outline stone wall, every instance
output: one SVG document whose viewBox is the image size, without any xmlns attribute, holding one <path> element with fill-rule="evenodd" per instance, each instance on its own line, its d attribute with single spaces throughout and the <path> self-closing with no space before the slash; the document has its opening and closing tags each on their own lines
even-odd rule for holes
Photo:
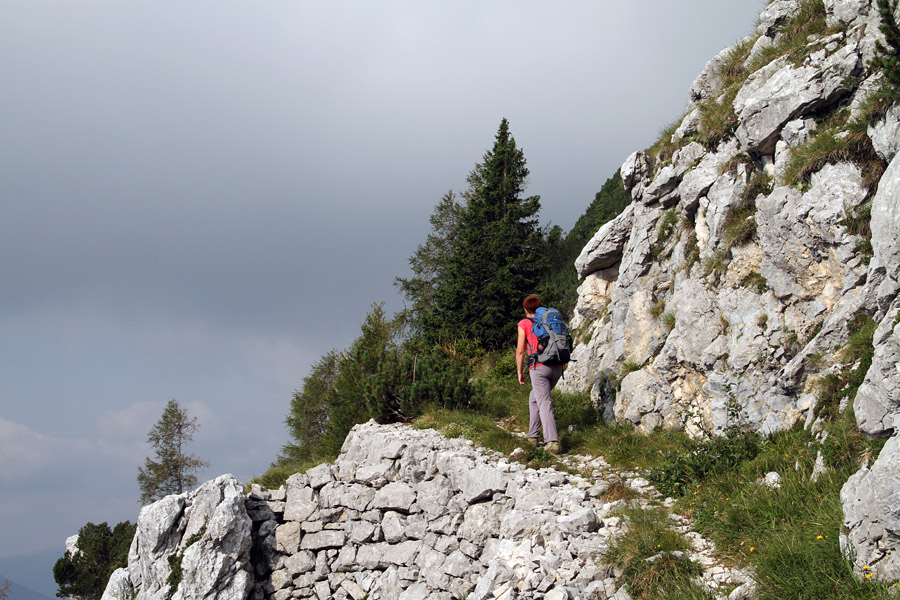
<svg viewBox="0 0 900 600">
<path fill-rule="evenodd" d="M 255 486 L 246 497 L 231 476 L 221 476 L 189 494 L 167 497 L 141 510 L 136 538 L 131 548 L 128 567 L 114 573 L 103 600 L 151 600 L 200 598 L 220 600 L 314 598 L 392 599 L 605 598 L 617 593 L 612 572 L 598 561 L 622 521 L 608 514 L 622 503 L 611 505 L 597 499 L 604 488 L 582 477 L 549 469 L 533 470 L 497 454 L 475 449 L 469 441 L 445 438 L 433 430 L 369 423 L 353 428 L 337 461 L 292 476 L 280 490 L 265 490 Z M 172 569 L 181 571 L 181 579 L 170 586 Z"/>
</svg>

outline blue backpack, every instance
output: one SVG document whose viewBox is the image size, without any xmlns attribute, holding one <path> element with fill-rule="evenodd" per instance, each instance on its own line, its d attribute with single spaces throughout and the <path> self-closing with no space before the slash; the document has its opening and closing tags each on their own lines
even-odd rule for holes
<svg viewBox="0 0 900 600">
<path fill-rule="evenodd" d="M 538 341 L 538 349 L 529 357 L 533 364 L 542 363 L 548 365 L 563 365 L 571 361 L 572 340 L 567 326 L 558 310 L 554 308 L 540 307 L 535 310 L 535 317 L 531 319 L 533 326 L 532 330 Z"/>
</svg>

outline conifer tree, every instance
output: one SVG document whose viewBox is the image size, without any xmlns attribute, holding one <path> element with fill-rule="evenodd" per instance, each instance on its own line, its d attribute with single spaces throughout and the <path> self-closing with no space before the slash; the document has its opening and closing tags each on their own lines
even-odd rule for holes
<svg viewBox="0 0 900 600">
<path fill-rule="evenodd" d="M 199 427 L 196 418 L 189 417 L 187 410 L 181 407 L 175 399 L 169 401 L 160 419 L 149 432 L 147 440 L 154 447 L 157 460 L 146 459 L 144 467 L 139 467 L 138 481 L 141 491 L 141 502 L 146 504 L 170 494 L 179 494 L 196 485 L 197 479 L 195 472 L 209 463 L 185 452 L 185 447 Z"/>
<path fill-rule="evenodd" d="M 115 570 L 126 566 L 129 549 L 135 533 L 136 525 L 126 521 L 117 524 L 112 530 L 106 522 L 98 524 L 88 523 L 80 529 L 76 544 L 77 550 L 74 554 L 67 550 L 64 556 L 55 563 L 53 569 L 54 579 L 58 586 L 57 596 L 61 598 L 78 598 L 82 600 L 95 600 L 102 596 L 111 575 Z"/>
<path fill-rule="evenodd" d="M 434 309 L 434 294 L 441 282 L 445 280 L 447 267 L 456 240 L 459 220 L 463 208 L 452 189 L 446 193 L 435 207 L 430 219 L 432 230 L 428 235 L 425 242 L 419 246 L 409 261 L 413 276 L 408 278 L 396 277 L 395 284 L 411 304 L 408 308 L 407 320 L 415 332 L 421 329 L 421 317 Z"/>
<path fill-rule="evenodd" d="M 872 61 L 873 66 L 881 69 L 886 81 L 893 91 L 895 96 L 900 94 L 900 28 L 895 17 L 898 6 L 898 0 L 877 0 L 878 9 L 881 20 L 879 28 L 884 35 L 887 46 L 883 45 L 880 41 L 876 41 L 877 54 Z"/>
<path fill-rule="evenodd" d="M 522 297 L 534 292 L 545 263 L 541 250 L 543 241 L 537 219 L 540 203 L 538 196 L 523 197 L 529 173 L 523 151 L 517 147 L 505 117 L 501 122 L 492 148 L 468 176 L 468 188 L 464 195 L 467 202 L 459 217 L 456 240 L 449 258 L 444 278 L 435 291 L 433 308 L 423 318 L 423 327 L 426 338 L 440 342 L 465 338 L 479 340 L 486 349 L 496 349 L 514 342 L 514 319 L 520 314 Z"/>
</svg>

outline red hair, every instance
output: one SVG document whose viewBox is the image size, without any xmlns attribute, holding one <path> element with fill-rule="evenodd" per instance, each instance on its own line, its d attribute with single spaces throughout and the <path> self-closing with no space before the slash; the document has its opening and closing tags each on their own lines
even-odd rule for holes
<svg viewBox="0 0 900 600">
<path fill-rule="evenodd" d="M 535 312 L 537 308 L 541 306 L 541 301 L 537 296 L 531 295 L 526 297 L 523 303 L 524 309 L 529 312 Z"/>
</svg>

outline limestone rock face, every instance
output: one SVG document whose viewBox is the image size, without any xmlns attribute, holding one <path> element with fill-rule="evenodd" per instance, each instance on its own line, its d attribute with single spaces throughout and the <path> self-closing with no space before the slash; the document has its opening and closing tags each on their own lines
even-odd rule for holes
<svg viewBox="0 0 900 600">
<path fill-rule="evenodd" d="M 685 428 L 691 436 L 720 431 L 731 424 L 766 434 L 815 421 L 819 379 L 841 360 L 839 349 L 847 342 L 855 315 L 863 312 L 877 321 L 872 364 L 853 404 L 860 429 L 870 436 L 897 437 L 900 421 L 900 273 L 900 104 L 866 130 L 874 150 L 888 165 L 876 186 L 851 159 L 830 158 L 799 184 L 787 185 L 792 159 L 824 129 L 824 116 L 847 110 L 853 119 L 861 116 L 866 97 L 879 87 L 881 75 L 870 68 L 880 21 L 875 0 L 823 0 L 829 30 L 805 40 L 805 47 L 780 57 L 766 58 L 782 43 L 784 26 L 801 11 L 801 0 L 773 0 L 764 9 L 755 35 L 712 58 L 691 88 L 684 118 L 670 141 L 676 148 L 670 158 L 635 151 L 622 166 L 623 184 L 633 200 L 627 212 L 598 230 L 575 264 L 582 283 L 571 323 L 577 344 L 560 388 L 564 391 L 588 393 L 606 419 L 630 423 L 646 433 L 660 427 Z M 896 475 L 900 462 L 880 459 L 848 484 L 869 490 L 853 509 L 847 503 L 854 493 L 846 487 L 847 549 L 861 560 L 880 560 L 879 578 L 899 578 L 897 530 L 885 511 L 900 495 Z M 715 144 L 699 145 L 706 109 L 733 97 L 734 124 Z M 725 90 L 720 68 L 742 51 L 747 75 L 737 89 Z M 855 218 L 871 210 L 871 251 L 865 229 L 852 226 Z M 835 131 L 835 140 L 846 140 L 850 131 Z"/>
<path fill-rule="evenodd" d="M 831 55 L 824 49 L 812 54 L 805 65 L 797 67 L 784 58 L 775 60 L 752 75 L 741 89 L 734 101 L 734 108 L 739 120 L 736 134 L 743 147 L 750 151 L 765 154 L 773 153 L 779 132 L 789 122 L 799 116 L 813 113 L 820 108 L 830 106 L 849 93 L 844 84 L 847 79 L 860 74 L 861 60 L 858 44 L 847 43 Z"/>
<path fill-rule="evenodd" d="M 880 578 L 887 580 L 896 580 L 900 567 L 900 486 L 900 471 L 897 467 L 900 462 L 900 436 L 895 435 L 888 440 L 871 469 L 865 468 L 850 477 L 841 490 L 841 500 L 845 514 L 841 546 L 848 558 L 853 559 L 857 573 L 863 573 L 862 567 L 867 566 Z"/>
<path fill-rule="evenodd" d="M 232 475 L 223 475 L 202 485 L 194 492 L 168 496 L 142 509 L 138 518 L 137 531 L 129 552 L 128 567 L 115 571 L 103 596 L 105 600 L 158 600 L 200 598 L 211 600 L 244 600 L 252 588 L 254 580 L 250 559 L 251 537 L 251 520 L 245 509 L 245 499 L 241 487 Z M 181 572 L 181 577 L 170 578 L 174 567 Z"/>
</svg>

